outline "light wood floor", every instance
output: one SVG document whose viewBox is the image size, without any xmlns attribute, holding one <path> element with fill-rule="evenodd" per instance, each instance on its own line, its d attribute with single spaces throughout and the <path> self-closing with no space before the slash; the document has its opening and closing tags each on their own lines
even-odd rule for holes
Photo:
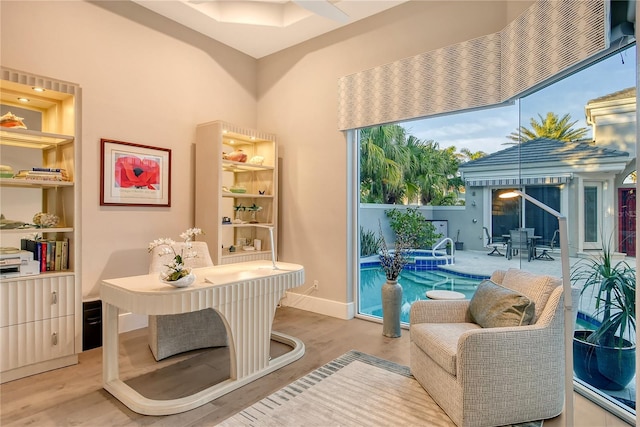
<svg viewBox="0 0 640 427">
<path fill-rule="evenodd" d="M 180 414 L 168 416 L 143 416 L 130 410 L 102 389 L 102 349 L 94 349 L 80 354 L 80 364 L 7 383 L 0 386 L 0 425 L 6 426 L 129 426 L 134 425 L 157 426 L 211 426 L 279 389 L 287 384 L 348 351 L 353 349 L 409 366 L 409 332 L 404 330 L 401 338 L 387 338 L 381 335 L 382 325 L 358 319 L 347 321 L 290 308 L 279 308 L 274 321 L 274 329 L 301 339 L 306 345 L 306 354 L 299 360 L 199 408 Z M 122 334 L 120 338 L 120 376 L 145 396 L 159 398 L 176 397 L 205 387 L 211 380 L 216 381 L 228 374 L 228 353 L 225 348 L 193 352 L 156 363 L 146 345 L 146 328 Z M 607 427 L 628 425 L 576 394 L 575 427 Z M 565 425 L 561 417 L 544 422 L 544 427 L 559 427 Z M 283 345 L 274 343 L 271 350 L 272 357 L 288 350 Z"/>
</svg>

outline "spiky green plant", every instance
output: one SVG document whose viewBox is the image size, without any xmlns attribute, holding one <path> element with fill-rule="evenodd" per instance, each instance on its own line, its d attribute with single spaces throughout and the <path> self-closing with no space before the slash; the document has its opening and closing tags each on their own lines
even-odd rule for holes
<svg viewBox="0 0 640 427">
<path fill-rule="evenodd" d="M 582 287 L 581 295 L 593 288 L 596 292 L 595 317 L 603 323 L 588 337 L 587 341 L 596 344 L 611 347 L 624 347 L 624 339 L 634 341 L 636 328 L 635 297 L 636 272 L 626 261 L 619 261 L 614 264 L 611 251 L 611 242 L 609 238 L 609 243 L 604 245 L 602 255 L 596 259 L 585 259 L 580 261 L 573 267 L 571 275 L 571 282 Z"/>
<path fill-rule="evenodd" d="M 374 255 L 378 252 L 379 245 L 378 240 L 376 233 L 370 230 L 365 230 L 361 225 L 360 230 L 360 256 L 363 257 Z"/>
</svg>

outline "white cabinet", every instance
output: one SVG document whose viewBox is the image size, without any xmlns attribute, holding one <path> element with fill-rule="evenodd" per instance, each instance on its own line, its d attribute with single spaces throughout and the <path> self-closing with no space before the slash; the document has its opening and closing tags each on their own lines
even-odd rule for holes
<svg viewBox="0 0 640 427">
<path fill-rule="evenodd" d="M 2 382 L 77 363 L 77 353 L 82 352 L 82 290 L 79 281 L 80 227 L 80 193 L 77 179 L 79 175 L 80 145 L 76 135 L 80 135 L 78 118 L 80 87 L 69 83 L 57 81 L 2 67 L 1 71 L 0 98 L 3 112 L 10 111 L 17 116 L 25 115 L 28 129 L 0 127 L 0 164 L 12 167 L 15 173 L 36 168 L 65 169 L 65 180 L 56 180 L 52 177 L 0 178 L 0 202 L 5 219 L 15 222 L 9 225 L 6 220 L 0 228 L 0 243 L 2 255 L 12 252 L 12 248 L 20 248 L 22 239 L 35 237 L 47 241 L 65 242 L 68 252 L 66 265 L 51 263 L 51 269 L 44 268 L 38 275 L 8 274 L 6 269 L 0 282 L 0 370 Z M 48 228 L 16 227 L 20 223 L 33 224 L 33 217 L 38 211 L 56 215 L 60 219 L 56 225 Z M 22 102 L 18 98 L 27 98 L 29 102 Z"/>
<path fill-rule="evenodd" d="M 273 237 L 277 236 L 277 149 L 275 135 L 238 127 L 219 120 L 198 125 L 196 132 L 196 167 L 195 226 L 201 228 L 206 233 L 199 239 L 207 242 L 214 264 L 224 264 L 261 259 L 271 259 L 269 227 L 274 227 Z"/>
</svg>

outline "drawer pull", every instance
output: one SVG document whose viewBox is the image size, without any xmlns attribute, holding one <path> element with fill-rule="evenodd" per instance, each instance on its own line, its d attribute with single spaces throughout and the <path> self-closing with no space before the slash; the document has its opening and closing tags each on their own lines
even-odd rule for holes
<svg viewBox="0 0 640 427">
<path fill-rule="evenodd" d="M 58 302 L 58 300 L 57 291 L 53 291 L 51 295 L 51 304 L 57 304 Z"/>
<path fill-rule="evenodd" d="M 57 345 L 58 343 L 58 336 L 56 332 L 55 332 L 53 333 L 52 334 L 52 345 Z"/>
</svg>

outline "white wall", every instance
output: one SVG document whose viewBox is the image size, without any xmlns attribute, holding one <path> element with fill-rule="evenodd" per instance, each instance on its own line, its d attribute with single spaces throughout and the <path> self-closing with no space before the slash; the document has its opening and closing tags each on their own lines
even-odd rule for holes
<svg viewBox="0 0 640 427">
<path fill-rule="evenodd" d="M 82 188 L 82 286 L 85 299 L 98 297 L 100 279 L 147 273 L 148 264 L 147 246 L 149 241 L 164 236 L 177 239 L 180 232 L 193 225 L 194 203 L 193 162 L 195 125 L 218 118 L 253 128 L 256 124 L 256 63 L 254 59 L 153 14 L 130 2 L 107 2 L 99 4 L 78 1 L 4 2 L 0 3 L 1 21 L 1 58 L 3 66 L 76 83 L 82 87 L 82 170 L 80 180 Z M 127 207 L 101 207 L 99 198 L 100 137 L 172 149 L 172 204 L 171 208 Z"/>
<path fill-rule="evenodd" d="M 280 218 L 282 222 L 280 244 L 281 260 L 304 264 L 308 283 L 297 291 L 306 293 L 314 280 L 319 280 L 319 291 L 313 293 L 317 304 L 305 300 L 305 308 L 322 312 L 327 300 L 348 303 L 346 227 L 347 221 L 347 195 L 346 190 L 347 170 L 345 136 L 337 130 L 338 79 L 343 76 L 424 52 L 498 31 L 529 6 L 532 2 L 430 1 L 409 3 L 259 60 L 259 82 L 258 125 L 278 135 L 280 154 L 283 159 Z"/>
<path fill-rule="evenodd" d="M 82 169 L 83 237 L 82 280 L 85 297 L 97 297 L 100 279 L 146 273 L 148 263 L 147 242 L 161 236 L 175 237 L 193 223 L 193 147 L 196 123 L 219 119 L 277 134 L 281 164 L 280 259 L 305 265 L 308 285 L 319 279 L 318 304 L 347 304 L 346 225 L 346 183 L 345 136 L 337 130 L 337 80 L 341 76 L 500 30 L 532 2 L 437 1 L 411 2 L 257 61 L 197 34 L 130 2 L 4 2 L 0 2 L 2 65 L 80 84 L 83 91 L 82 146 Z M 101 137 L 173 149 L 172 208 L 99 207 L 99 141 Z M 320 311 L 312 300 L 307 309 Z"/>
</svg>

